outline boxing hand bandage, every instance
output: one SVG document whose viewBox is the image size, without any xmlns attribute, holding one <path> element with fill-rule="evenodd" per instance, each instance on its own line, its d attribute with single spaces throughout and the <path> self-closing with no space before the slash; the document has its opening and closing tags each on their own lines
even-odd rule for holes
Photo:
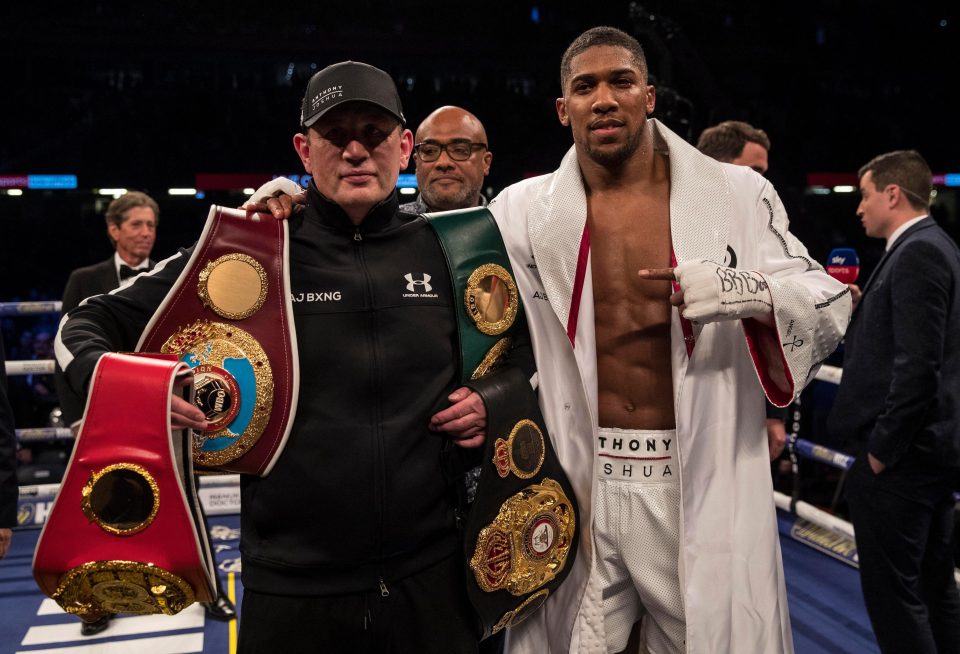
<svg viewBox="0 0 960 654">
<path fill-rule="evenodd" d="M 772 310 L 772 297 L 767 283 L 759 273 L 728 268 L 711 261 L 688 261 L 676 266 L 674 273 L 683 293 L 685 307 L 681 314 L 685 319 L 698 323 L 707 323 L 726 320 L 735 320 L 769 314 Z"/>
</svg>

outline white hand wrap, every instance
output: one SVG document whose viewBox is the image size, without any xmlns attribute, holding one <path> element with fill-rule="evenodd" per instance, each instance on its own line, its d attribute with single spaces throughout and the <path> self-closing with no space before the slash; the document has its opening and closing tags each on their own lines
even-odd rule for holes
<svg viewBox="0 0 960 654">
<path fill-rule="evenodd" d="M 285 177 L 278 177 L 260 186 L 247 201 L 241 206 L 246 209 L 249 205 L 263 203 L 268 199 L 283 194 L 291 196 L 303 192 L 304 189 L 291 180 Z"/>
<path fill-rule="evenodd" d="M 676 266 L 674 273 L 683 293 L 685 308 L 682 313 L 683 317 L 693 322 L 704 323 L 726 320 L 735 320 L 770 313 L 773 307 L 771 294 L 767 283 L 759 273 L 728 268 L 711 261 L 688 261 Z"/>
</svg>

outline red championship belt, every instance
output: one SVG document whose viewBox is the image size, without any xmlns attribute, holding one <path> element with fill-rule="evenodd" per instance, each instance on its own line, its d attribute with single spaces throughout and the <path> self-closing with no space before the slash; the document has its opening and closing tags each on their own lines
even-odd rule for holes
<svg viewBox="0 0 960 654">
<path fill-rule="evenodd" d="M 194 486 L 190 452 L 191 444 L 188 430 L 171 431 L 171 393 L 180 392 L 189 401 L 192 387 L 175 390 L 176 376 L 188 373 L 188 366 L 171 358 L 107 354 L 99 360 L 93 376 L 85 418 L 75 444 L 66 475 L 40 537 L 33 560 L 33 572 L 39 587 L 65 610 L 91 620 L 106 613 L 175 614 L 193 602 L 208 602 L 215 598 L 213 561 Z"/>
<path fill-rule="evenodd" d="M 172 354 L 191 367 L 195 374 L 196 401 L 210 424 L 206 431 L 194 434 L 193 461 L 199 467 L 266 476 L 280 455 L 293 423 L 298 391 L 298 361 L 289 287 L 287 223 L 270 215 L 212 206 L 202 234 L 187 265 L 146 328 L 137 351 Z"/>
</svg>

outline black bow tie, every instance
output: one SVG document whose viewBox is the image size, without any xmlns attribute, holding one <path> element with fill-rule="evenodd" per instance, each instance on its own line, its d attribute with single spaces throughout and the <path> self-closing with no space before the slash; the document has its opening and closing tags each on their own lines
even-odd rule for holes
<svg viewBox="0 0 960 654">
<path fill-rule="evenodd" d="M 143 272 L 149 271 L 153 267 L 149 265 L 146 268 L 134 269 L 124 264 L 121 264 L 119 270 L 119 278 L 121 282 L 131 277 L 133 277 Z"/>
</svg>

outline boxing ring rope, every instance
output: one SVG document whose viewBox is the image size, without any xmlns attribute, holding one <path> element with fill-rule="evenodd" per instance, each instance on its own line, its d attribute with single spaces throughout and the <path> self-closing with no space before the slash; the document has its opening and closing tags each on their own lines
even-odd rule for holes
<svg viewBox="0 0 960 654">
<path fill-rule="evenodd" d="M 856 457 L 798 437 L 801 401 L 798 397 L 794 404 L 788 446 L 789 457 L 792 465 L 793 483 L 793 493 L 791 497 L 777 491 L 773 492 L 775 505 L 782 511 L 797 517 L 811 525 L 813 529 L 807 529 L 803 523 L 795 524 L 789 534 L 796 539 L 829 554 L 828 550 L 853 552 L 854 556 L 836 556 L 845 562 L 856 567 L 855 554 L 856 550 L 854 529 L 851 523 L 799 499 L 800 482 L 799 458 L 815 461 L 843 471 L 843 475 L 838 484 L 832 505 L 836 505 L 847 472 L 853 465 Z M 828 383 L 839 384 L 842 376 L 842 369 L 834 366 L 823 365 L 814 379 Z M 954 569 L 955 582 L 960 586 L 960 569 Z M 822 530 L 832 533 L 838 538 L 825 539 Z M 954 500 L 960 504 L 960 492 L 954 492 Z"/>
<path fill-rule="evenodd" d="M 0 302 L 0 317 L 5 317 L 57 313 L 61 313 L 62 303 L 59 301 L 27 301 L 23 302 Z"/>
<path fill-rule="evenodd" d="M 22 443 L 31 443 L 50 442 L 64 440 L 73 440 L 74 437 L 72 432 L 69 428 L 55 427 L 45 427 L 41 428 L 33 428 L 15 429 L 17 440 Z"/>
<path fill-rule="evenodd" d="M 830 513 L 796 498 L 774 491 L 774 502 L 778 509 L 798 517 L 817 528 L 826 530 L 844 539 L 847 543 L 835 543 L 855 551 L 855 533 L 852 524 Z M 806 458 L 846 471 L 852 466 L 855 457 L 828 448 L 803 439 L 797 439 L 790 444 L 792 457 L 796 453 Z M 960 586 L 960 569 L 954 569 L 955 582 Z M 794 465 L 794 489 L 799 487 L 798 478 L 796 474 L 796 465 Z M 954 500 L 960 503 L 960 493 L 954 493 Z M 805 543 L 810 544 L 806 538 L 798 538 Z M 848 558 L 845 562 L 856 565 Z"/>
<path fill-rule="evenodd" d="M 783 511 L 798 517 L 817 528 L 826 530 L 852 543 L 854 538 L 853 526 L 848 522 L 799 499 L 799 458 L 813 460 L 846 471 L 853 465 L 854 457 L 798 437 L 800 417 L 800 399 L 794 403 L 788 447 L 794 478 L 794 493 L 791 497 L 777 491 L 773 492 L 775 505 Z M 0 302 L 0 317 L 33 315 L 60 312 L 62 303 L 54 301 L 40 302 Z M 16 429 L 17 440 L 24 443 L 71 440 L 73 436 L 70 428 L 50 428 Z M 54 374 L 54 360 L 6 361 L 7 375 Z M 815 379 L 826 383 L 839 384 L 842 377 L 842 368 L 823 364 L 817 373 Z M 239 481 L 236 475 L 223 476 L 226 481 L 206 483 L 238 487 Z M 53 484 L 43 488 L 43 495 L 55 494 L 58 485 Z M 27 489 L 31 495 L 37 492 L 35 488 L 23 487 L 21 491 Z M 954 575 L 960 585 L 960 570 L 956 570 Z M 960 501 L 960 493 L 954 496 Z"/>
<path fill-rule="evenodd" d="M 0 318 L 57 313 L 61 312 L 62 305 L 61 301 L 21 301 L 19 302 L 0 302 Z M 5 369 L 8 376 L 39 374 L 54 374 L 54 360 L 22 360 L 20 361 L 6 361 Z"/>
<path fill-rule="evenodd" d="M 45 360 L 20 360 L 6 361 L 5 367 L 8 376 L 26 375 L 30 375 L 34 374 L 39 375 L 54 374 L 55 361 L 50 358 Z"/>
<path fill-rule="evenodd" d="M 798 438 L 793 446 L 799 454 L 808 459 L 817 461 L 845 471 L 849 470 L 854 463 L 855 457 L 826 447 L 807 440 Z M 954 494 L 954 499 L 960 502 L 960 492 Z"/>
</svg>

